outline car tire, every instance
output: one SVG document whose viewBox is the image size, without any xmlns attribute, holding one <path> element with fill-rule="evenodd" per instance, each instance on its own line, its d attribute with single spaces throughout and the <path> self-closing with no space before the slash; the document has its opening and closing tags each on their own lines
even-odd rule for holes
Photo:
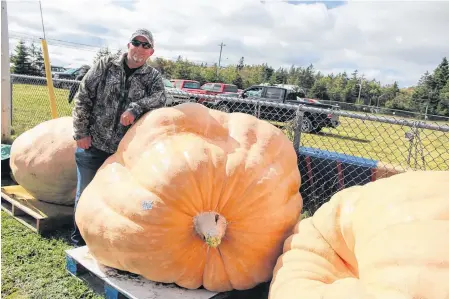
<svg viewBox="0 0 449 299">
<path fill-rule="evenodd" d="M 317 127 L 313 128 L 312 133 L 319 133 L 322 129 L 324 127 L 315 126 Z"/>
<path fill-rule="evenodd" d="M 231 111 L 229 107 L 225 104 L 220 104 L 216 109 L 223 112 L 230 113 Z"/>
<path fill-rule="evenodd" d="M 301 128 L 301 132 L 309 133 L 313 131 L 314 130 L 312 121 L 309 118 L 305 117 L 304 116 Z"/>
</svg>

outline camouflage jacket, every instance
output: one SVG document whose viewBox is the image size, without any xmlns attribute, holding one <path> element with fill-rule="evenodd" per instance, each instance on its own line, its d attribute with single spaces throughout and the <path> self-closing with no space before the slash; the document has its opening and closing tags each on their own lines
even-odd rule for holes
<svg viewBox="0 0 449 299">
<path fill-rule="evenodd" d="M 161 107 L 165 106 L 165 90 L 161 75 L 157 70 L 147 64 L 138 69 L 125 81 L 124 61 L 126 53 L 117 59 L 111 56 L 101 58 L 86 74 L 80 83 L 79 89 L 74 98 L 73 118 L 74 136 L 75 140 L 88 136 L 92 136 L 92 146 L 109 153 L 115 153 L 119 143 L 131 125 L 125 127 L 120 122 L 121 115 L 126 109 L 135 115 L 135 121 L 146 112 Z"/>
</svg>

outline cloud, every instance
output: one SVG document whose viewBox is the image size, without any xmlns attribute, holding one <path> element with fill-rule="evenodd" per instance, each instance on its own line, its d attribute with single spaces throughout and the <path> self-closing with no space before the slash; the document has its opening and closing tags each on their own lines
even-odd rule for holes
<svg viewBox="0 0 449 299">
<path fill-rule="evenodd" d="M 222 65 L 235 64 L 243 55 L 246 63 L 267 63 L 274 67 L 306 66 L 313 62 L 315 68 L 325 73 L 335 72 L 344 70 L 350 73 L 356 69 L 368 79 L 375 78 L 385 84 L 397 80 L 401 86 L 408 86 L 416 83 L 425 71 L 432 71 L 445 55 L 449 57 L 449 44 L 446 39 L 449 26 L 449 2 L 434 1 L 290 1 L 268 0 L 264 1 L 244 0 L 210 1 L 206 0 L 110 1 L 69 1 L 43 0 L 42 4 L 47 39 L 55 39 L 125 50 L 128 39 L 133 30 L 139 27 L 149 28 L 154 34 L 156 46 L 155 57 L 175 58 L 179 55 L 195 61 L 213 63 L 217 62 L 220 48 L 219 44 L 223 41 Z M 39 5 L 37 1 L 8 1 L 9 28 L 15 37 L 20 33 L 42 37 Z M 65 65 L 75 62 L 91 63 L 96 50 L 84 47 L 71 48 L 54 45 L 49 41 L 50 56 L 53 63 Z M 16 42 L 16 38 L 11 41 L 12 45 Z"/>
</svg>

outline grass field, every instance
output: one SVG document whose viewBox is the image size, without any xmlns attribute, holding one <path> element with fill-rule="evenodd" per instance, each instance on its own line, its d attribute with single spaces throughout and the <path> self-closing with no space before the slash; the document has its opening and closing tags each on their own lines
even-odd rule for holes
<svg viewBox="0 0 449 299">
<path fill-rule="evenodd" d="M 301 146 L 318 148 L 354 156 L 368 158 L 404 167 L 409 166 L 416 169 L 449 170 L 449 133 L 425 129 L 420 131 L 419 136 L 421 139 L 421 143 L 411 144 L 409 140 L 405 137 L 406 133 L 411 131 L 411 127 L 370 121 L 366 121 L 344 117 L 340 117 L 341 125 L 334 129 L 327 128 L 318 134 L 301 134 Z M 412 148 L 410 163 L 408 163 L 409 148 Z M 416 144 L 422 145 L 422 149 L 423 155 L 420 154 L 421 150 L 420 145 L 416 151 Z M 418 154 L 416 161 L 415 163 L 415 154 Z"/>
<path fill-rule="evenodd" d="M 47 238 L 42 237 L 28 229 L 2 210 L 1 215 L 1 280 L 2 284 L 1 288 L 2 298 L 8 299 L 37 298 L 104 298 L 94 294 L 84 283 L 73 277 L 65 270 L 65 255 L 64 250 L 71 248 L 68 238 L 69 232 L 56 232 L 54 235 Z"/>
<path fill-rule="evenodd" d="M 48 91 L 46 86 L 22 84 L 13 84 L 13 88 L 12 92 L 13 96 L 12 102 L 13 112 L 12 118 L 13 134 L 13 138 L 19 135 L 25 131 L 44 121 L 52 119 L 51 118 L 50 102 L 48 96 Z M 58 116 L 70 116 L 73 105 L 68 103 L 68 97 L 69 91 L 64 89 L 59 89 L 55 88 L 56 103 Z"/>
<path fill-rule="evenodd" d="M 318 134 L 301 134 L 301 146 L 318 148 L 359 157 L 364 157 L 404 167 L 408 167 L 408 152 L 410 148 L 410 143 L 405 137 L 405 133 L 411 131 L 410 127 L 370 121 L 366 121 L 344 117 L 340 117 L 341 125 L 336 129 L 324 129 Z M 13 84 L 13 126 L 14 132 L 13 137 L 51 117 L 47 90 L 46 86 Z M 449 170 L 449 133 L 430 130 L 420 130 L 421 143 L 423 147 L 423 156 L 418 152 L 412 144 L 412 157 L 410 165 L 414 169 Z M 68 90 L 55 89 L 58 116 L 71 115 L 72 104 L 68 104 Z M 440 125 L 449 125 L 449 122 L 432 123 Z M 415 153 L 418 153 L 417 158 L 415 163 Z M 422 156 L 426 159 L 422 163 Z"/>
</svg>

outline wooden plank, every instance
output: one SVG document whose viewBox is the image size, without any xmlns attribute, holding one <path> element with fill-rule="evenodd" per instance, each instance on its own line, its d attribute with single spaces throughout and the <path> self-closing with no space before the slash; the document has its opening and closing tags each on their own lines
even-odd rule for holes
<svg viewBox="0 0 449 299">
<path fill-rule="evenodd" d="M 49 203 L 38 200 L 31 195 L 20 185 L 13 185 L 9 186 L 1 187 L 1 203 L 2 209 L 12 216 L 18 221 L 35 232 L 41 233 L 57 229 L 66 225 L 73 223 L 73 207 L 54 204 Z"/>
<path fill-rule="evenodd" d="M 191 290 L 180 287 L 174 284 L 166 284 L 154 282 L 137 275 L 121 271 L 99 264 L 89 253 L 87 246 L 66 250 L 66 269 L 73 275 L 79 277 L 85 274 L 86 270 L 91 276 L 101 279 L 104 285 L 103 292 L 106 298 L 114 299 L 118 298 L 141 299 L 198 299 L 227 298 L 226 293 L 216 293 L 203 289 Z"/>
<path fill-rule="evenodd" d="M 43 212 L 37 206 L 40 204 L 35 198 L 19 185 L 15 185 L 11 186 L 1 187 L 1 194 L 3 199 L 11 203 L 12 205 L 20 207 L 20 209 L 29 215 L 36 219 L 42 219 L 47 218 L 47 215 Z"/>
</svg>

